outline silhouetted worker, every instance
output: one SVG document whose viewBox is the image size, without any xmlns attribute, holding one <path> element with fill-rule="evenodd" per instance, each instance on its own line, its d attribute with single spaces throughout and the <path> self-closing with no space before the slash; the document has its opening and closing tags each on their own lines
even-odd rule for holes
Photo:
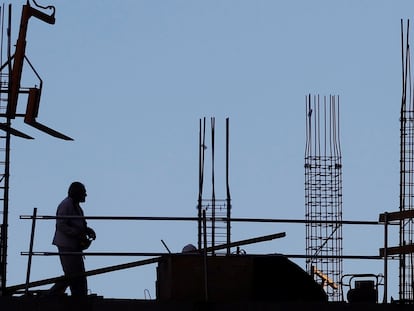
<svg viewBox="0 0 414 311">
<path fill-rule="evenodd" d="M 59 295 L 64 293 L 69 285 L 72 296 L 87 296 L 87 281 L 86 276 L 72 277 L 74 276 L 85 273 L 85 269 L 82 252 L 84 249 L 88 248 L 92 240 L 95 240 L 96 236 L 94 230 L 88 227 L 85 219 L 79 218 L 58 218 L 56 221 L 56 228 L 53 240 L 53 244 L 57 246 L 59 253 L 70 252 L 79 252 L 79 255 L 71 255 L 59 254 L 60 260 L 65 275 L 67 279 L 56 283 L 49 291 L 48 295 Z M 56 216 L 84 216 L 83 210 L 78 203 L 84 202 L 87 195 L 85 187 L 81 182 L 73 182 L 68 189 L 68 195 L 58 206 Z"/>
</svg>

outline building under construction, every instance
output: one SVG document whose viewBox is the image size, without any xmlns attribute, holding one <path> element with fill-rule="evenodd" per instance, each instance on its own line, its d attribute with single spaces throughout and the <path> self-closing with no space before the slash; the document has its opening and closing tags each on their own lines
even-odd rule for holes
<svg viewBox="0 0 414 311">
<path fill-rule="evenodd" d="M 66 295 L 55 297 L 47 296 L 44 287 L 71 277 L 59 276 L 49 279 L 31 280 L 31 260 L 33 256 L 59 256 L 58 252 L 40 252 L 33 249 L 36 221 L 40 219 L 55 221 L 57 216 L 38 215 L 35 208 L 32 215 L 22 215 L 21 219 L 32 220 L 29 251 L 21 253 L 28 258 L 26 283 L 11 284 L 7 281 L 9 192 L 10 187 L 17 187 L 9 182 L 11 135 L 30 140 L 32 137 L 13 127 L 13 121 L 20 117 L 27 124 L 58 139 L 69 140 L 73 139 L 37 121 L 43 81 L 25 53 L 27 30 L 31 18 L 53 25 L 55 21 L 55 6 L 39 6 L 35 1 L 29 1 L 22 8 L 19 35 L 14 49 L 10 39 L 12 12 L 12 5 L 1 7 L 1 25 L 8 30 L 0 35 L 6 51 L 1 53 L 0 84 L 0 145 L 0 195 L 2 218 L 0 237 L 0 275 L 1 285 L 0 308 L 4 310 L 71 310 L 75 308 L 90 310 L 276 310 L 299 308 L 314 310 L 363 310 L 368 306 L 373 309 L 398 310 L 411 308 L 413 303 L 413 244 L 414 142 L 414 107 L 410 72 L 409 25 L 401 24 L 403 81 L 401 111 L 401 131 L 400 210 L 379 215 L 379 221 L 343 221 L 342 216 L 342 161 L 340 137 L 340 115 L 339 96 L 307 95 L 305 103 L 306 122 L 304 168 L 305 212 L 304 219 L 234 218 L 229 179 L 230 121 L 225 119 L 225 146 L 216 146 L 216 119 L 200 118 L 198 148 L 199 152 L 197 212 L 193 217 L 163 217 L 97 216 L 80 218 L 99 220 L 119 220 L 193 222 L 197 223 L 198 243 L 180 253 L 171 253 L 167 247 L 166 253 L 131 252 L 127 253 L 83 252 L 83 256 L 134 256 L 147 258 L 126 263 L 88 271 L 84 275 L 91 276 L 153 264 L 157 264 L 156 279 L 157 298 L 144 300 L 107 298 L 94 295 L 79 298 Z M 240 250 L 240 246 L 282 238 L 287 234 L 282 232 L 235 241 L 231 237 L 232 224 L 239 222 L 276 223 L 296 223 L 304 226 L 306 230 L 304 250 L 303 254 L 246 254 Z M 384 247 L 374 256 L 344 256 L 342 228 L 348 224 L 384 226 Z M 343 270 L 343 263 L 347 258 L 376 260 L 384 262 L 384 270 L 376 275 L 364 274 L 346 275 Z M 399 225 L 400 242 L 398 246 L 388 246 L 388 225 Z M 399 261 L 399 280 L 388 275 L 387 261 L 396 255 Z M 217 175 L 215 168 L 217 147 L 225 150 L 225 171 Z M 391 302 L 387 293 L 388 283 L 399 281 L 399 299 Z M 36 85 L 21 85 L 22 74 L 29 71 L 39 80 Z M 224 197 L 216 197 L 216 178 L 225 179 Z M 206 160 L 210 163 L 210 189 L 206 195 Z M 307 265 L 303 268 L 292 261 L 296 258 L 304 259 Z M 350 282 L 344 282 L 344 276 L 350 276 Z M 19 109 L 23 101 L 25 110 Z"/>
</svg>

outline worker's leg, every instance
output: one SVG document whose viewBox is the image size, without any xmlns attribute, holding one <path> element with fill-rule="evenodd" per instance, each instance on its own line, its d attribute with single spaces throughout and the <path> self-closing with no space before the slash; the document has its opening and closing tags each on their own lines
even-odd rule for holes
<svg viewBox="0 0 414 311">
<path fill-rule="evenodd" d="M 60 257 L 63 269 L 65 274 L 68 278 L 68 284 L 71 290 L 72 296 L 87 296 L 87 281 L 86 276 L 78 276 L 85 273 L 85 269 L 84 265 L 83 256 L 81 255 L 61 255 Z M 68 251 L 78 252 L 81 250 L 69 250 L 65 248 L 59 248 L 59 252 Z"/>
</svg>

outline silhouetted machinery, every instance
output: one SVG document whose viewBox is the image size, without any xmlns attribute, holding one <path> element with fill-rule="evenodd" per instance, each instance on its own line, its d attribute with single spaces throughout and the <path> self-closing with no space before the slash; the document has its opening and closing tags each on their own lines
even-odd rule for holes
<svg viewBox="0 0 414 311">
<path fill-rule="evenodd" d="M 205 256 L 198 254 L 172 254 L 162 256 L 159 262 L 157 270 L 157 299 L 165 301 L 210 301 L 214 302 L 229 301 L 267 301 L 290 302 L 294 301 L 305 302 L 327 302 L 327 296 L 322 287 L 308 274 L 301 268 L 283 255 L 238 255 L 216 256 Z"/>
<path fill-rule="evenodd" d="M 374 281 L 370 280 L 366 280 L 362 281 L 355 281 L 355 288 L 350 289 L 347 294 L 347 298 L 348 302 L 369 302 L 376 303 L 378 294 L 376 289 L 375 286 Z"/>
<path fill-rule="evenodd" d="M 33 17 L 49 24 L 55 24 L 55 6 L 49 6 L 45 7 L 37 5 L 36 1 L 32 0 L 37 7 L 46 10 L 51 10 L 51 14 L 49 15 L 30 5 L 29 1 L 23 5 L 18 38 L 16 44 L 15 53 L 0 68 L 1 73 L 8 68 L 10 72 L 8 75 L 9 79 L 8 88 L 0 89 L 0 93 L 6 93 L 8 96 L 6 114 L 0 116 L 7 117 L 8 123 L 0 122 L 0 129 L 14 135 L 28 139 L 32 139 L 32 137 L 20 131 L 15 129 L 10 126 L 10 120 L 23 116 L 25 123 L 41 131 L 60 139 L 67 140 L 73 140 L 72 138 L 61 133 L 37 121 L 43 82 L 39 75 L 29 60 L 26 55 L 26 38 L 29 20 Z M 39 85 L 31 87 L 21 87 L 21 80 L 23 72 L 23 67 L 25 60 L 39 81 Z M 27 104 L 25 114 L 17 113 L 18 100 L 20 94 L 27 94 Z"/>
<path fill-rule="evenodd" d="M 378 286 L 380 285 L 379 278 L 383 276 L 379 275 L 371 274 L 346 274 L 348 275 L 343 275 L 342 279 L 343 283 L 343 287 L 348 287 L 347 298 L 348 302 L 353 303 L 378 303 Z M 344 280 L 348 279 L 348 282 L 344 281 Z"/>
</svg>

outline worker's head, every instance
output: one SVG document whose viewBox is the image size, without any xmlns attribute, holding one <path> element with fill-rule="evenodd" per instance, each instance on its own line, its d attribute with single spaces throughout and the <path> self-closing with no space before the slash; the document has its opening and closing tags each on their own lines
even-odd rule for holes
<svg viewBox="0 0 414 311">
<path fill-rule="evenodd" d="M 76 181 L 71 184 L 68 190 L 68 196 L 72 198 L 74 201 L 79 202 L 85 202 L 85 199 L 87 195 L 85 186 L 81 183 Z"/>
<path fill-rule="evenodd" d="M 192 244 L 187 244 L 187 245 L 183 247 L 182 252 L 183 253 L 192 253 L 197 252 L 197 248 Z"/>
</svg>

